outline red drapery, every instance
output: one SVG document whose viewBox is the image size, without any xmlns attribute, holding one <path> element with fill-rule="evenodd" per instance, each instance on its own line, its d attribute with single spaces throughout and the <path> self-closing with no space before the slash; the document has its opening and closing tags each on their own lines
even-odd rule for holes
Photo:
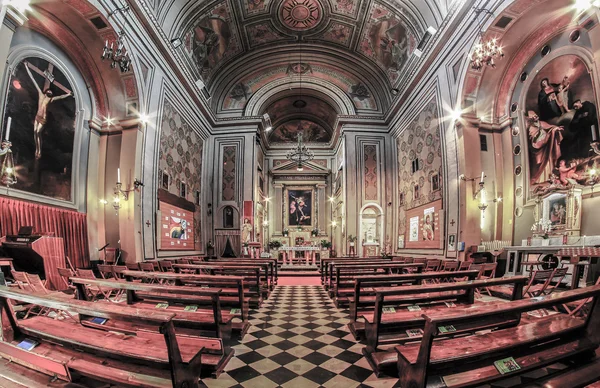
<svg viewBox="0 0 600 388">
<path fill-rule="evenodd" d="M 21 226 L 33 226 L 33 230 L 37 232 L 52 232 L 55 236 L 64 238 L 66 254 L 76 268 L 88 267 L 90 263 L 88 246 L 86 214 L 70 210 L 63 209 L 22 201 L 0 197 L 0 236 L 16 234 Z"/>
</svg>

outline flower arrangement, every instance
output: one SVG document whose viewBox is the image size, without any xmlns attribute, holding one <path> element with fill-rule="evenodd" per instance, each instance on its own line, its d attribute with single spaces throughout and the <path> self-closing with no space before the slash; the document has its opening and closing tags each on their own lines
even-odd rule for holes
<svg viewBox="0 0 600 388">
<path fill-rule="evenodd" d="M 280 241 L 276 240 L 271 240 L 268 245 L 270 249 L 279 249 L 282 245 L 282 243 Z"/>
<path fill-rule="evenodd" d="M 318 236 L 320 231 L 319 230 L 319 229 L 315 227 L 311 232 L 311 235 L 314 237 Z"/>
<path fill-rule="evenodd" d="M 330 241 L 326 240 L 321 240 L 321 247 L 327 249 L 328 249 L 332 247 L 332 243 Z"/>
<path fill-rule="evenodd" d="M 540 236 L 544 239 L 548 239 L 549 238 L 549 234 L 552 230 L 552 225 L 553 225 L 551 221 L 547 219 L 541 219 L 535 222 L 534 222 L 531 228 L 532 232 L 544 233 Z"/>
<path fill-rule="evenodd" d="M 282 231 L 283 236 L 287 237 L 289 235 L 289 231 L 287 228 Z"/>
</svg>

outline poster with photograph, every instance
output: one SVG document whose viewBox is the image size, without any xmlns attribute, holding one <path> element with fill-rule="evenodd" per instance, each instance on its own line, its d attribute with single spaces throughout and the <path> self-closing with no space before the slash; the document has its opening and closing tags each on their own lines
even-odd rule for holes
<svg viewBox="0 0 600 388">
<path fill-rule="evenodd" d="M 405 246 L 405 237 L 404 235 L 400 235 L 399 237 L 398 235 L 398 249 L 403 249 Z"/>
<path fill-rule="evenodd" d="M 425 208 L 423 215 L 422 236 L 423 240 L 428 241 L 433 241 L 435 238 L 435 225 L 434 227 L 435 207 Z"/>
<path fill-rule="evenodd" d="M 409 222 L 409 241 L 411 242 L 415 242 L 419 241 L 419 218 L 420 217 L 416 216 L 415 217 L 411 217 Z"/>
<path fill-rule="evenodd" d="M 160 202 L 161 218 L 160 227 L 161 239 L 161 250 L 194 250 L 194 245 L 193 227 L 194 225 L 194 213 L 164 202 Z"/>
<path fill-rule="evenodd" d="M 450 234 L 448 237 L 448 244 L 447 248 L 448 252 L 455 252 L 456 250 L 456 234 Z"/>
</svg>

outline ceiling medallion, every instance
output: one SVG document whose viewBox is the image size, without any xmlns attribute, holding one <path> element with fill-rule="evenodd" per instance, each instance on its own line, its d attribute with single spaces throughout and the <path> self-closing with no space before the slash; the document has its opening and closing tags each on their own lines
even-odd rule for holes
<svg viewBox="0 0 600 388">
<path fill-rule="evenodd" d="M 306 101 L 302 99 L 300 99 L 295 101 L 294 100 L 293 105 L 294 107 L 300 109 L 305 108 L 307 105 Z"/>
<path fill-rule="evenodd" d="M 280 14 L 281 20 L 285 26 L 293 30 L 298 31 L 308 30 L 313 28 L 321 21 L 323 14 L 321 4 L 316 0 L 284 0 L 281 6 L 281 10 Z"/>
</svg>

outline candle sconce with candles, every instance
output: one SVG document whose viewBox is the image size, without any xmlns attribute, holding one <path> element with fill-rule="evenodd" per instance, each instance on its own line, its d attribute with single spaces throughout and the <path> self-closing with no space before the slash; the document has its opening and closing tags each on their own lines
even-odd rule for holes
<svg viewBox="0 0 600 388">
<path fill-rule="evenodd" d="M 17 183 L 16 171 L 15 167 L 12 153 L 11 149 L 12 145 L 10 141 L 9 142 L 12 118 L 8 116 L 7 122 L 6 129 L 4 133 L 3 139 L 0 146 L 0 157 L 4 156 L 3 157 L 0 172 L 0 183 L 8 187 Z"/>
<path fill-rule="evenodd" d="M 133 183 L 133 187 L 129 189 L 130 185 L 126 190 L 123 190 L 123 186 L 121 182 L 120 167 L 117 171 L 117 182 L 114 190 L 113 207 L 118 211 L 121 207 L 121 200 L 128 201 L 129 193 L 135 191 L 144 186 L 144 184 L 136 178 Z"/>
</svg>

